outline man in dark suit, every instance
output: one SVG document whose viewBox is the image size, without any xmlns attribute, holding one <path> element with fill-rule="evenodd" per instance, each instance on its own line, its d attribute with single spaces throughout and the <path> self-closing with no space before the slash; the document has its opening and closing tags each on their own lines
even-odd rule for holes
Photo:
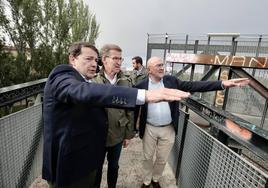
<svg viewBox="0 0 268 188">
<path fill-rule="evenodd" d="M 148 187 L 152 184 L 154 188 L 161 188 L 159 181 L 167 161 L 168 157 L 173 145 L 177 131 L 179 112 L 178 101 L 174 102 L 160 102 L 152 104 L 145 104 L 141 106 L 142 107 L 135 112 L 136 119 L 140 109 L 139 136 L 143 139 L 143 147 L 144 159 L 143 163 L 144 177 L 143 183 L 141 187 L 144 188 Z M 248 83 L 249 79 L 236 79 L 224 81 L 182 81 L 173 76 L 164 75 L 164 65 L 161 59 L 157 57 L 153 57 L 148 60 L 147 66 L 149 75 L 149 77 L 137 84 L 136 88 L 152 90 L 162 88 L 170 88 L 177 89 L 189 92 L 201 92 L 219 90 L 229 87 L 242 86 Z M 154 152 L 157 158 L 153 161 Z"/>
<path fill-rule="evenodd" d="M 44 141 L 43 164 L 42 175 L 49 183 L 51 187 L 77 188 L 92 187 L 95 182 L 96 170 L 101 166 L 107 131 L 107 118 L 103 107 L 134 108 L 136 104 L 143 104 L 145 101 L 150 102 L 156 102 L 164 100 L 170 101 L 188 97 L 189 93 L 184 92 L 177 90 L 164 90 L 152 91 L 138 90 L 134 88 L 116 87 L 108 85 L 90 83 L 95 74 L 97 65 L 98 51 L 95 47 L 85 42 L 79 42 L 71 45 L 69 49 L 69 61 L 70 65 L 59 65 L 53 69 L 48 78 L 44 91 L 44 107 L 43 111 L 44 125 Z"/>
</svg>

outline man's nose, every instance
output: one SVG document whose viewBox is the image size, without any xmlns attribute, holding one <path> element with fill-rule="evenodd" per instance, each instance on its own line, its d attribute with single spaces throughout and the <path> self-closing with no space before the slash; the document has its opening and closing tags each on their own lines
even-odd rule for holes
<svg viewBox="0 0 268 188">
<path fill-rule="evenodd" d="M 95 62 L 90 65 L 95 68 L 97 67 L 97 62 Z"/>
</svg>

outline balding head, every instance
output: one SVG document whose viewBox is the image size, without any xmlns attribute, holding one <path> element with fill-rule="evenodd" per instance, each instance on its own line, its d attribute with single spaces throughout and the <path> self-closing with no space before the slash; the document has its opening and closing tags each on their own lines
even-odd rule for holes
<svg viewBox="0 0 268 188">
<path fill-rule="evenodd" d="M 147 62 L 147 68 L 149 68 L 149 67 L 154 65 L 155 64 L 159 62 L 162 62 L 162 59 L 158 57 L 151 57 Z"/>
<path fill-rule="evenodd" d="M 159 81 L 163 78 L 164 74 L 164 65 L 162 59 L 158 57 L 152 57 L 147 61 L 147 65 L 148 73 L 151 79 L 158 82 Z"/>
</svg>

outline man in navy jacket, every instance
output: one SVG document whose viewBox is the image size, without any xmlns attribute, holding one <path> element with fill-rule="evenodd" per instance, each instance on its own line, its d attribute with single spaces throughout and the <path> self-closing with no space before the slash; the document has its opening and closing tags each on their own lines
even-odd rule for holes
<svg viewBox="0 0 268 188">
<path fill-rule="evenodd" d="M 85 42 L 79 42 L 71 45 L 69 49 L 69 61 L 70 65 L 59 65 L 53 69 L 48 78 L 44 91 L 44 107 L 43 111 L 44 125 L 44 141 L 43 164 L 42 175 L 49 183 L 50 187 L 73 187 L 77 188 L 82 187 L 93 187 L 96 175 L 96 170 L 100 167 L 104 149 L 107 130 L 107 118 L 103 107 L 132 108 L 137 104 L 143 104 L 145 101 L 150 102 L 156 102 L 164 100 L 178 100 L 189 96 L 189 93 L 184 92 L 177 90 L 164 90 L 152 91 L 139 90 L 132 88 L 117 87 L 101 84 L 97 84 L 91 83 L 91 79 L 95 74 L 97 66 L 98 50 L 93 46 Z"/>
<path fill-rule="evenodd" d="M 135 115 L 135 119 L 137 120 L 137 114 L 140 114 L 139 129 L 139 135 L 143 140 L 143 149 L 144 159 L 143 163 L 144 177 L 144 181 L 141 187 L 144 188 L 148 187 L 152 184 L 154 188 L 159 188 L 161 187 L 158 181 L 161 176 L 167 161 L 169 154 L 174 142 L 177 131 L 179 112 L 179 108 L 177 100 L 172 102 L 161 102 L 150 104 L 145 104 L 137 108 Z M 163 88 L 170 88 L 190 92 L 203 92 L 208 91 L 221 90 L 228 87 L 241 86 L 248 84 L 249 80 L 244 78 L 240 79 L 235 79 L 223 81 L 182 81 L 173 76 L 164 75 L 164 65 L 161 59 L 157 57 L 151 57 L 148 61 L 147 65 L 149 76 L 148 78 L 138 83 L 136 87 L 140 89 L 153 90 Z M 154 153 L 156 153 L 156 159 L 154 162 L 153 159 Z"/>
</svg>

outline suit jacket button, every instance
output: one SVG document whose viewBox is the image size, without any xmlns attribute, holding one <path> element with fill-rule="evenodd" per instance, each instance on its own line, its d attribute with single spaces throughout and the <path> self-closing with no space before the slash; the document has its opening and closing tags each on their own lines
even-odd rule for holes
<svg viewBox="0 0 268 188">
<path fill-rule="evenodd" d="M 116 100 L 115 96 L 113 96 L 112 101 L 113 105 L 114 104 Z"/>
</svg>

